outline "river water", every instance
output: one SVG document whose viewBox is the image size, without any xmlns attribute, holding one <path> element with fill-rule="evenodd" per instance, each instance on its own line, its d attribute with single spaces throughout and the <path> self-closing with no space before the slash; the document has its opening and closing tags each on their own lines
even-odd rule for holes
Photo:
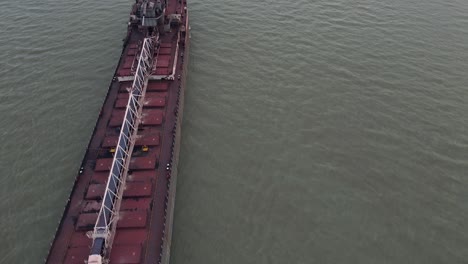
<svg viewBox="0 0 468 264">
<path fill-rule="evenodd" d="M 172 254 L 173 264 L 296 263 L 468 263 L 468 2 L 461 0 L 400 0 L 388 1 L 366 0 L 231 1 L 225 0 L 190 0 L 192 48 L 184 121 Z M 40 263 L 46 255 L 118 59 L 131 1 L 120 0 L 32 1 L 2 0 L 0 8 L 0 263 Z"/>
</svg>

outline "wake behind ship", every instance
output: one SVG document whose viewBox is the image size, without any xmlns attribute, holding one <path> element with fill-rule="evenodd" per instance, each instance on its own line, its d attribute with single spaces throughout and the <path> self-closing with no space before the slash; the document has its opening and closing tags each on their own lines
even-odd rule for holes
<svg viewBox="0 0 468 264">
<path fill-rule="evenodd" d="M 69 264 L 80 263 L 98 264 L 103 263 L 169 263 L 177 174 L 177 168 L 188 57 L 189 42 L 187 5 L 185 0 L 137 0 L 132 9 L 123 50 L 86 152 L 46 260 L 50 264 L 65 263 Z"/>
</svg>

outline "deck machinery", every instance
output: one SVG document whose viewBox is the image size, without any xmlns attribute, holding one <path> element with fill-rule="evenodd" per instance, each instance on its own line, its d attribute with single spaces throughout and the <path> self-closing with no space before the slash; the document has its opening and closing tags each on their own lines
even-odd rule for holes
<svg viewBox="0 0 468 264">
<path fill-rule="evenodd" d="M 188 28 L 188 13 L 185 0 L 137 0 L 133 6 L 121 56 L 87 149 L 48 255 L 45 262 L 53 264 L 60 263 L 87 263 L 91 264 L 112 263 L 169 263 L 177 169 L 184 95 L 188 60 L 189 39 Z"/>
</svg>

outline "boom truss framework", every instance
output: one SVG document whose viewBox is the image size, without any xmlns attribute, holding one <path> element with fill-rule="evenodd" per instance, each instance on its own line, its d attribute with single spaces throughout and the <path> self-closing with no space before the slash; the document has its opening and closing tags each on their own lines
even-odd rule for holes
<svg viewBox="0 0 468 264">
<path fill-rule="evenodd" d="M 143 107 L 143 100 L 145 95 L 148 82 L 148 78 L 152 71 L 154 63 L 154 54 L 156 45 L 158 41 L 157 37 L 144 38 L 144 40 L 133 83 L 130 92 L 129 98 L 124 116 L 124 120 L 121 127 L 117 145 L 110 170 L 104 195 L 98 217 L 91 235 L 93 243 L 88 260 L 88 264 L 95 263 L 103 263 L 111 249 L 119 215 L 120 205 L 128 172 L 131 157 L 136 139 L 139 124 Z"/>
</svg>

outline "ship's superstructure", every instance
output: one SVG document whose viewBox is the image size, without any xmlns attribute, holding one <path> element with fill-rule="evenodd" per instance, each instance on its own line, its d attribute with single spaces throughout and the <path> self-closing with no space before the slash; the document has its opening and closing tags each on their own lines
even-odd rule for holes
<svg viewBox="0 0 468 264">
<path fill-rule="evenodd" d="M 87 263 L 91 264 L 110 263 L 169 263 L 177 168 L 189 43 L 187 6 L 185 0 L 137 0 L 133 6 L 128 25 L 128 30 L 121 56 L 82 163 L 45 263 Z"/>
</svg>

